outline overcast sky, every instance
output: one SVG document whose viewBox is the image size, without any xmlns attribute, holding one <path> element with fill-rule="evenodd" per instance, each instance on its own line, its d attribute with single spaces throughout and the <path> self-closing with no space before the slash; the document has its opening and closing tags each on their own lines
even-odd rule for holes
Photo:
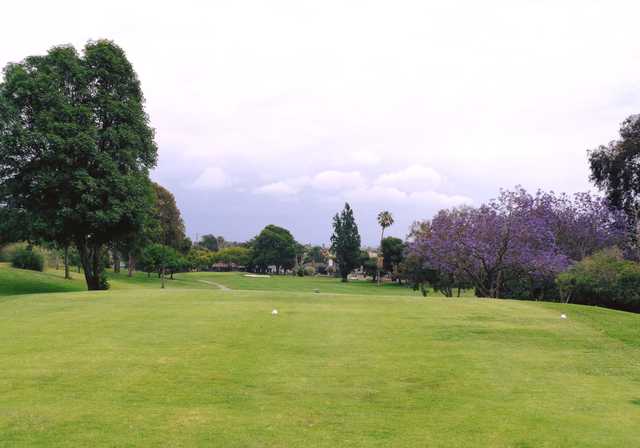
<svg viewBox="0 0 640 448">
<path fill-rule="evenodd" d="M 53 45 L 67 43 L 80 47 L 89 39 L 110 38 L 125 49 L 140 78 L 159 149 L 159 164 L 151 177 L 174 192 L 191 236 L 210 232 L 230 240 L 247 240 L 269 223 L 286 226 L 300 242 L 325 243 L 330 239 L 332 215 L 348 200 L 354 208 L 364 243 L 375 244 L 379 231 L 374 217 L 379 210 L 389 209 L 397 220 L 389 233 L 404 237 L 412 220 L 428 218 L 439 209 L 465 203 L 478 204 L 496 195 L 499 189 L 520 184 L 528 188 L 572 192 L 590 189 L 585 151 L 616 137 L 619 124 L 627 115 L 640 112 L 640 42 L 637 23 L 640 12 L 639 1 L 517 1 L 356 1 L 352 0 L 282 1 L 137 2 L 131 1 L 79 1 L 12 2 L 3 6 L 0 30 L 0 65 L 44 52 Z"/>
</svg>

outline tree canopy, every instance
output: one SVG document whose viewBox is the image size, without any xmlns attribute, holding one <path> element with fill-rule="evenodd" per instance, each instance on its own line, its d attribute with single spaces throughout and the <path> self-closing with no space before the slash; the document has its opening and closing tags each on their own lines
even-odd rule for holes
<svg viewBox="0 0 640 448">
<path fill-rule="evenodd" d="M 157 242 L 171 247 L 177 250 L 183 249 L 185 245 L 185 226 L 173 194 L 168 190 L 154 181 L 153 186 L 155 194 L 155 200 L 154 215 L 157 220 L 159 225 Z"/>
<path fill-rule="evenodd" d="M 276 267 L 276 272 L 280 273 L 281 269 L 291 269 L 295 264 L 297 249 L 297 243 L 290 232 L 286 229 L 273 225 L 267 225 L 254 240 L 251 247 L 252 251 L 252 257 L 251 262 L 259 271 L 266 271 L 268 267 L 272 265 Z"/>
<path fill-rule="evenodd" d="M 200 246 L 206 249 L 214 252 L 219 250 L 220 246 L 220 239 L 215 236 L 216 235 L 210 234 L 206 234 L 201 237 L 199 244 Z"/>
<path fill-rule="evenodd" d="M 640 256 L 639 242 L 640 236 L 640 115 L 631 115 L 623 122 L 620 128 L 620 139 L 613 141 L 606 145 L 602 145 L 588 153 L 591 173 L 591 179 L 605 194 L 611 206 L 624 210 L 628 221 L 635 229 L 631 236 L 636 247 L 636 257 Z"/>
<path fill-rule="evenodd" d="M 385 237 L 381 243 L 381 250 L 383 258 L 383 266 L 386 271 L 391 272 L 397 269 L 398 265 L 403 261 L 405 246 L 404 242 L 400 238 L 392 237 Z"/>
<path fill-rule="evenodd" d="M 0 87 L 0 204 L 11 213 L 28 221 L 30 236 L 50 240 L 66 246 L 71 240 L 76 246 L 83 264 L 88 289 L 100 289 L 103 285 L 101 255 L 105 245 L 140 229 L 153 201 L 148 172 L 156 164 L 157 150 L 152 129 L 144 109 L 144 99 L 138 78 L 123 50 L 112 42 L 102 40 L 87 43 L 81 56 L 72 46 L 57 46 L 43 56 L 31 56 L 19 63 L 9 64 L 4 70 L 4 80 Z"/>
<path fill-rule="evenodd" d="M 539 192 L 534 196 L 521 189 L 513 191 L 503 191 L 498 198 L 477 208 L 467 207 L 441 211 L 430 221 L 419 227 L 409 245 L 409 254 L 422 258 L 426 267 L 437 271 L 439 281 L 452 285 L 469 283 L 475 287 L 477 294 L 484 297 L 541 296 L 554 286 L 554 276 L 568 267 L 570 263 L 605 247 L 623 243 L 625 239 L 625 228 L 618 213 L 610 209 L 604 201 L 583 193 L 572 197 Z"/>
</svg>

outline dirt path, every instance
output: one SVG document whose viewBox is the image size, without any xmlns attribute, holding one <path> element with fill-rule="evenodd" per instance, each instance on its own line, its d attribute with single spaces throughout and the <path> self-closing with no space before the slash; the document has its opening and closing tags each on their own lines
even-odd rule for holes
<svg viewBox="0 0 640 448">
<path fill-rule="evenodd" d="M 221 284 L 214 282 L 203 280 L 198 280 L 199 282 L 207 284 L 218 287 L 221 290 L 227 291 L 231 291 L 231 289 Z"/>
</svg>

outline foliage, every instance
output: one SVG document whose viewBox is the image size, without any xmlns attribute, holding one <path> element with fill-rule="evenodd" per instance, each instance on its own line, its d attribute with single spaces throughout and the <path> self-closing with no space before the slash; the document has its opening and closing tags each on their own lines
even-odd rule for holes
<svg viewBox="0 0 640 448">
<path fill-rule="evenodd" d="M 460 283 L 473 285 L 478 295 L 488 297 L 535 297 L 544 298 L 554 293 L 554 276 L 566 269 L 572 259 L 590 254 L 595 250 L 624 240 L 624 226 L 616 212 L 610 210 L 604 201 L 593 198 L 587 194 L 580 194 L 571 199 L 566 196 L 539 192 L 534 197 L 521 188 L 514 191 L 503 191 L 498 198 L 477 208 L 465 207 L 441 211 L 429 222 L 425 222 L 409 246 L 409 252 L 422 259 L 426 266 L 437 271 L 439 279 L 454 285 Z"/>
<path fill-rule="evenodd" d="M 360 265 L 361 255 L 360 249 L 361 241 L 357 225 L 354 218 L 353 211 L 347 202 L 344 207 L 341 213 L 335 215 L 333 219 L 333 233 L 331 237 L 331 249 L 335 255 L 339 272 L 343 282 L 348 281 L 348 274 Z"/>
<path fill-rule="evenodd" d="M 394 222 L 394 219 L 391 213 L 387 211 L 383 211 L 378 214 L 377 219 L 378 223 L 381 228 L 381 244 L 380 249 L 383 265 L 377 264 L 377 272 L 378 282 L 380 286 L 382 279 L 381 267 L 385 268 L 385 270 L 390 271 L 393 264 L 388 262 L 384 257 L 382 245 L 384 238 L 384 233 L 386 228 L 391 226 Z"/>
<path fill-rule="evenodd" d="M 640 115 L 631 115 L 621 125 L 619 133 L 621 139 L 612 141 L 607 145 L 600 146 L 589 153 L 589 160 L 591 172 L 591 179 L 605 194 L 610 204 L 624 211 L 631 226 L 635 231 L 632 235 L 636 248 L 636 252 L 640 251 L 638 238 L 640 230 Z"/>
<path fill-rule="evenodd" d="M 147 172 L 156 164 L 157 150 L 143 105 L 144 101 L 139 81 L 123 50 L 110 41 L 101 40 L 86 44 L 82 57 L 70 46 L 55 47 L 43 56 L 30 56 L 20 63 L 9 64 L 4 71 L 4 81 L 0 86 L 0 202 L 17 219 L 28 224 L 29 238 L 53 241 L 64 247 L 72 242 L 76 245 L 83 265 L 88 289 L 100 289 L 105 285 L 100 279 L 104 268 L 101 264 L 102 251 L 106 245 L 140 229 L 150 208 L 152 192 Z"/>
<path fill-rule="evenodd" d="M 596 253 L 575 264 L 567 271 L 558 276 L 557 283 L 562 295 L 563 301 L 589 305 L 595 305 L 632 311 L 640 312 L 640 263 L 624 259 L 621 251 L 616 248 L 610 248 Z"/>
<path fill-rule="evenodd" d="M 414 290 L 421 292 L 423 296 L 427 296 L 427 285 L 430 284 L 434 285 L 436 283 L 437 271 L 428 267 L 422 258 L 416 252 L 410 252 L 399 265 L 399 275 L 408 282 Z"/>
<path fill-rule="evenodd" d="M 159 227 L 156 242 L 169 246 L 177 250 L 183 249 L 185 244 L 185 230 L 184 223 L 176 203 L 174 195 L 164 187 L 154 182 L 153 185 L 155 196 L 154 216 L 158 223 Z"/>
<path fill-rule="evenodd" d="M 143 271 L 148 273 L 155 272 L 159 273 L 162 269 L 167 267 L 178 256 L 176 250 L 160 243 L 154 243 L 145 248 L 140 259 L 140 264 Z"/>
<path fill-rule="evenodd" d="M 383 258 L 383 269 L 388 272 L 393 272 L 397 270 L 398 266 L 402 261 L 404 257 L 405 245 L 401 239 L 394 237 L 386 237 L 381 242 L 381 250 Z"/>
<path fill-rule="evenodd" d="M 360 257 L 359 264 L 362 268 L 365 276 L 371 277 L 373 281 L 376 281 L 378 274 L 377 257 L 370 257 L 369 253 L 365 250 L 360 250 Z"/>
<path fill-rule="evenodd" d="M 199 271 L 204 270 L 209 270 L 215 262 L 215 258 L 214 253 L 208 250 L 199 248 L 194 246 L 187 254 L 186 259 L 191 269 L 194 269 Z"/>
<path fill-rule="evenodd" d="M 166 273 L 170 273 L 172 280 L 174 273 L 182 271 L 188 270 L 189 266 L 189 262 L 185 258 L 181 256 L 179 252 L 173 248 L 162 244 L 154 243 L 145 248 L 143 252 L 139 263 L 144 271 L 148 273 L 155 272 L 163 279 L 162 288 L 164 288 L 164 277 Z"/>
<path fill-rule="evenodd" d="M 253 241 L 252 246 L 251 259 L 251 263 L 259 272 L 265 272 L 269 266 L 274 265 L 278 274 L 283 269 L 289 269 L 293 268 L 297 251 L 297 243 L 291 234 L 288 230 L 274 225 L 267 225 Z"/>
<path fill-rule="evenodd" d="M 13 253 L 11 259 L 12 267 L 37 271 L 44 271 L 44 257 L 42 253 L 31 246 L 17 248 Z"/>
<path fill-rule="evenodd" d="M 25 248 L 29 244 L 22 242 L 13 242 L 15 243 L 6 244 L 0 247 L 0 262 L 11 262 L 13 256 L 18 249 Z"/>
<path fill-rule="evenodd" d="M 304 263 L 327 263 L 327 257 L 324 249 L 320 246 L 312 246 L 306 251 L 304 259 Z"/>
<path fill-rule="evenodd" d="M 204 234 L 198 243 L 199 246 L 213 252 L 218 251 L 220 248 L 219 239 L 215 235 L 211 234 Z"/>
<path fill-rule="evenodd" d="M 230 271 L 233 266 L 243 267 L 250 263 L 251 255 L 251 250 L 247 248 L 238 246 L 230 246 L 219 250 L 219 251 L 212 254 L 212 258 L 215 262 L 225 263 Z"/>
<path fill-rule="evenodd" d="M 389 227 L 394 224 L 394 219 L 392 215 L 389 211 L 381 211 L 377 216 L 377 220 L 382 230 L 382 236 L 381 241 L 384 237 L 384 230 L 388 227 Z"/>
</svg>

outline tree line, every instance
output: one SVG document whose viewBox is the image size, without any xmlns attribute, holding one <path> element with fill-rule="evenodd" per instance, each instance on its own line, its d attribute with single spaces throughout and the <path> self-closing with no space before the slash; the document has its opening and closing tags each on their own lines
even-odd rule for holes
<svg viewBox="0 0 640 448">
<path fill-rule="evenodd" d="M 377 215 L 382 235 L 375 255 L 363 248 L 353 210 L 348 203 L 333 218 L 330 248 L 299 244 L 288 229 L 270 224 L 250 241 L 235 244 L 209 233 L 194 243 L 186 236 L 184 224 L 172 193 L 149 179 L 149 171 L 157 165 L 157 149 L 139 80 L 123 49 L 108 40 L 89 41 L 80 52 L 70 45 L 56 46 L 44 54 L 6 65 L 0 87 L 0 242 L 27 241 L 14 255 L 16 265 L 41 267 L 34 244 L 63 255 L 66 278 L 71 264 L 80 266 L 89 290 L 108 288 L 104 269 L 111 264 L 116 272 L 123 263 L 131 276 L 135 269 L 157 274 L 163 279 L 181 271 L 219 268 L 295 274 L 335 274 L 347 282 L 354 269 L 380 283 L 384 275 L 425 292 L 430 287 L 452 296 L 470 288 L 481 297 L 571 301 L 640 310 L 640 292 L 637 263 L 640 258 L 640 119 L 637 114 L 623 121 L 618 139 L 588 152 L 591 179 L 605 197 L 582 193 L 571 196 L 541 191 L 530 193 L 521 188 L 501 191 L 498 197 L 477 207 L 464 206 L 439 211 L 432 219 L 415 222 L 405 240 L 384 236 L 394 217 L 386 210 Z"/>
</svg>

